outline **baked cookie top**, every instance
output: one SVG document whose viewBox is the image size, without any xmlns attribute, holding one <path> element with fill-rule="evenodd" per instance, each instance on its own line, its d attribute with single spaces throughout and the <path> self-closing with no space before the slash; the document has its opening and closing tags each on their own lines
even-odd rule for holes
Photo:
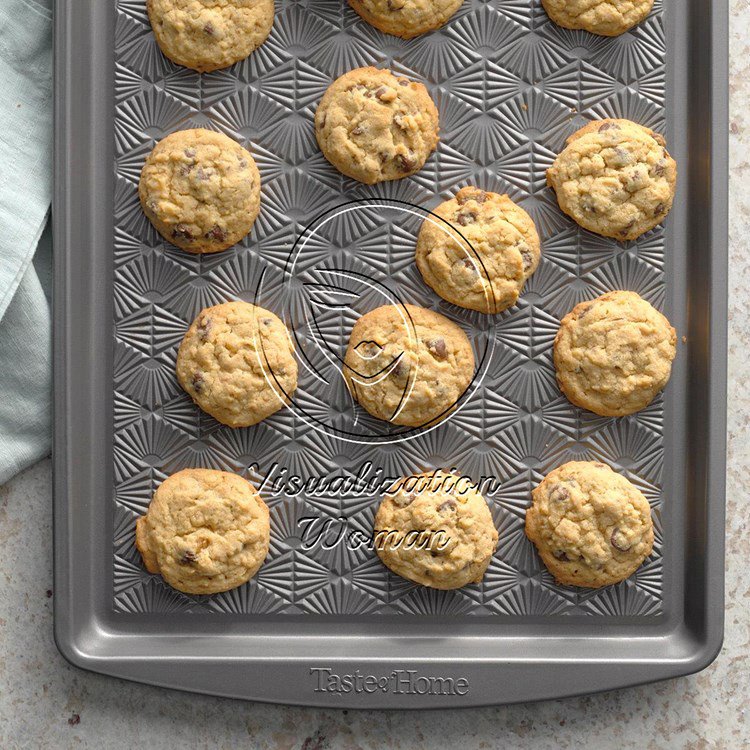
<svg viewBox="0 0 750 750">
<path fill-rule="evenodd" d="M 464 0 L 349 0 L 351 7 L 366 21 L 383 32 L 408 39 L 441 27 L 460 7 Z"/>
<path fill-rule="evenodd" d="M 242 427 L 256 424 L 282 408 L 296 388 L 298 369 L 290 336 L 284 323 L 274 314 L 260 307 L 240 301 L 222 304 L 202 310 L 186 333 L 178 351 L 176 369 L 179 383 L 201 409 L 229 427 Z"/>
<path fill-rule="evenodd" d="M 267 556 L 270 536 L 269 511 L 254 487 L 242 477 L 226 472 L 204 469 L 186 469 L 167 478 L 156 491 L 146 514 L 136 522 L 136 545 L 149 572 L 161 575 L 170 586 L 189 594 L 214 594 L 234 588 L 246 582 L 256 573 Z"/>
<path fill-rule="evenodd" d="M 526 534 L 535 545 L 545 565 L 559 583 L 594 588 L 616 583 L 631 576 L 651 553 L 654 539 L 653 525 L 648 501 L 632 483 L 605 464 L 594 462 L 570 462 L 552 471 L 532 493 L 532 504 L 526 515 Z"/>
<path fill-rule="evenodd" d="M 156 40 L 164 55 L 177 64 L 202 72 L 208 72 L 227 67 L 247 57 L 266 40 L 272 28 L 274 16 L 274 0 L 147 0 L 147 10 Z"/>
<path fill-rule="evenodd" d="M 212 253 L 228 249 L 249 233 L 258 215 L 260 206 L 260 176 L 254 160 L 249 152 L 225 135 L 204 129 L 192 129 L 173 133 L 159 142 L 147 158 L 140 177 L 139 190 L 140 201 L 146 215 L 160 234 L 173 244 L 192 253 Z"/>
<path fill-rule="evenodd" d="M 424 85 L 382 69 L 363 67 L 346 73 L 333 82 L 324 95 L 317 109 L 315 117 L 316 138 L 326 159 L 344 174 L 366 184 L 402 178 L 418 172 L 438 143 L 438 112 Z"/>
<path fill-rule="evenodd" d="M 540 241 L 533 222 L 527 213 L 507 196 L 481 190 L 475 187 L 464 187 L 453 198 L 434 208 L 434 213 L 448 222 L 456 231 L 434 217 L 428 216 L 422 225 L 416 247 L 416 262 L 425 282 L 443 298 L 459 306 L 487 313 L 496 313 L 515 305 L 526 280 L 537 268 L 540 257 Z"/>
<path fill-rule="evenodd" d="M 581 226 L 595 233 L 623 241 L 635 239 L 662 222 L 671 209 L 676 188 L 677 165 L 667 151 L 663 137 L 647 128 L 627 120 L 607 119 L 590 123 L 571 136 L 547 173 L 547 184 L 555 190 L 560 209 Z"/>
<path fill-rule="evenodd" d="M 386 305 L 364 315 L 354 324 L 345 358 L 344 373 L 348 388 L 353 397 L 371 415 L 394 424 L 414 427 L 430 425 L 444 418 L 454 407 L 471 382 L 474 373 L 475 361 L 471 345 L 465 333 L 459 326 L 436 312 L 412 305 Z"/>
<path fill-rule="evenodd" d="M 422 585 L 439 589 L 453 589 L 481 581 L 497 545 L 498 535 L 488 505 L 476 487 L 468 478 L 442 471 L 401 478 L 384 498 L 375 517 L 375 549 L 383 563 L 396 574 Z"/>
<path fill-rule="evenodd" d="M 556 24 L 568 29 L 581 29 L 604 36 L 617 36 L 627 31 L 644 20 L 652 9 L 654 0 L 542 0 L 542 4 L 550 17 Z"/>
<path fill-rule="evenodd" d="M 612 291 L 592 301 L 579 304 L 563 319 L 554 343 L 554 363 L 560 388 L 572 403 L 602 416 L 618 417 L 634 413 L 646 407 L 667 384 L 676 352 L 676 332 L 664 316 L 633 291 Z"/>
</svg>

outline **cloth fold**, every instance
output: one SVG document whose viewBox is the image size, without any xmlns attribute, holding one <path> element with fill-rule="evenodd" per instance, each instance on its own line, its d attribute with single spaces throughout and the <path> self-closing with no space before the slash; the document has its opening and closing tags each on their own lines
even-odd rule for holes
<svg viewBox="0 0 750 750">
<path fill-rule="evenodd" d="M 52 0 L 1 0 L 0 10 L 0 484 L 49 452 L 51 427 L 51 322 L 48 299 L 40 281 L 40 275 L 32 262 L 47 222 L 52 188 Z M 40 263 L 46 267 L 41 276 L 48 278 L 50 237 L 47 233 Z"/>
</svg>

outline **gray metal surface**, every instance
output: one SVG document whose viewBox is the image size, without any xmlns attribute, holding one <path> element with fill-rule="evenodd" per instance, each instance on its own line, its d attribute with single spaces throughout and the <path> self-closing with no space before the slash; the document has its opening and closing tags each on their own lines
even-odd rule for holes
<svg viewBox="0 0 750 750">
<path fill-rule="evenodd" d="M 76 4 L 57 1 L 56 309 L 56 638 L 65 656 L 83 667 L 159 684 L 262 700 L 365 707 L 465 705 L 535 699 L 584 692 L 688 673 L 708 664 L 720 645 L 722 630 L 726 238 L 726 158 L 725 3 L 689 2 L 682 13 L 659 1 L 645 25 L 618 39 L 602 39 L 552 26 L 537 0 L 468 0 L 444 30 L 409 42 L 381 35 L 338 0 L 278 1 L 274 30 L 264 47 L 228 71 L 201 76 L 168 63 L 155 45 L 141 0 Z M 393 476 L 432 466 L 454 466 L 473 477 L 494 476 L 499 486 L 486 494 L 500 532 L 499 548 L 483 583 L 450 593 L 425 590 L 391 576 L 361 544 L 306 549 L 299 519 L 314 517 L 368 533 L 379 497 L 265 495 L 272 512 L 272 552 L 255 580 L 235 591 L 212 597 L 186 597 L 144 571 L 133 546 L 133 524 L 164 476 L 188 465 L 237 470 L 259 483 L 275 464 L 303 477 L 356 474 L 367 461 Z M 303 323 L 304 302 L 294 283 L 321 279 L 321 270 L 333 268 L 377 282 L 400 299 L 438 309 L 465 327 L 482 362 L 477 388 L 451 420 L 426 433 L 392 435 L 347 406 L 339 377 L 319 356 L 320 342 Z M 658 532 L 654 555 L 630 581 L 595 592 L 555 585 L 522 533 L 530 489 L 551 468 L 575 457 L 596 457 L 616 466 L 640 486 L 652 503 Z M 684 339 L 666 396 L 637 416 L 619 420 L 600 419 L 571 407 L 555 388 L 550 345 L 560 319 L 576 302 L 614 288 L 632 288 L 666 311 Z M 466 183 L 509 194 L 534 216 L 544 242 L 543 261 L 517 307 L 490 320 L 442 302 L 423 285 L 410 260 L 421 216 L 404 213 L 405 203 L 431 208 Z M 295 406 L 254 428 L 232 431 L 198 412 L 171 375 L 176 348 L 187 325 L 203 306 L 233 298 L 254 299 L 287 319 L 307 362 Z M 591 117 L 625 116 L 665 132 L 681 171 L 678 198 L 666 225 L 625 246 L 579 230 L 558 211 L 543 174 L 567 135 Z M 215 256 L 191 256 L 162 242 L 139 210 L 136 186 L 143 160 L 159 137 L 195 125 L 219 129 L 251 148 L 264 180 L 261 217 L 241 246 Z M 387 65 L 427 84 L 441 112 L 441 145 L 420 173 L 405 180 L 368 188 L 341 176 L 319 155 L 311 126 L 315 105 L 333 77 L 363 64 Z M 382 293 L 361 294 L 350 308 L 319 316 L 326 345 L 341 351 L 355 316 L 384 302 Z M 354 204 L 328 222 L 320 215 L 348 201 L 380 199 L 376 207 Z"/>
</svg>

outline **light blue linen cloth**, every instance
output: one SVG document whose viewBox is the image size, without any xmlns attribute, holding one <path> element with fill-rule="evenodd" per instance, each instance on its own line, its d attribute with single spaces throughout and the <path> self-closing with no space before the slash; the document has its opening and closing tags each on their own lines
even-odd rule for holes
<svg viewBox="0 0 750 750">
<path fill-rule="evenodd" d="M 49 452 L 51 437 L 51 321 L 47 288 L 50 279 L 51 245 L 47 226 L 52 186 L 52 0 L 0 0 L 0 484 Z"/>
</svg>

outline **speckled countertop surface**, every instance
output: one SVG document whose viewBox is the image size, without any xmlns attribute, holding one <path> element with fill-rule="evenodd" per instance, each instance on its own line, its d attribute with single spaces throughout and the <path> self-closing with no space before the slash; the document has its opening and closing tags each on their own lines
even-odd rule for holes
<svg viewBox="0 0 750 750">
<path fill-rule="evenodd" d="M 691 748 L 750 748 L 750 582 L 747 572 L 750 466 L 750 383 L 742 367 L 750 347 L 750 323 L 746 314 L 750 298 L 750 1 L 731 0 L 730 222 L 729 383 L 727 522 L 726 632 L 724 648 L 715 663 L 702 673 L 683 679 L 604 694 L 547 703 L 435 713 L 341 711 L 277 707 L 199 696 L 142 686 L 79 671 L 63 661 L 52 641 L 52 554 L 51 471 L 46 460 L 0 489 L 0 748 L 150 748 L 238 748 L 315 750 L 389 748 L 416 750 L 423 748 L 581 748 Z"/>
</svg>

